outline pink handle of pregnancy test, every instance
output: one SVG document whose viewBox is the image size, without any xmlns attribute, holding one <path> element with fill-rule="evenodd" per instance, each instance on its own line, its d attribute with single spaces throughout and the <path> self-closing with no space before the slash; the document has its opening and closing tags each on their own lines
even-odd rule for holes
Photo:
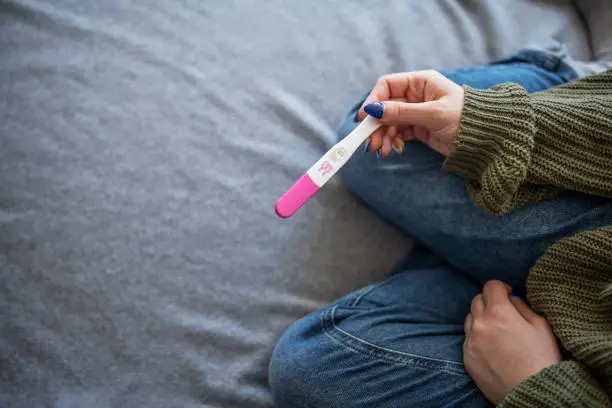
<svg viewBox="0 0 612 408">
<path fill-rule="evenodd" d="M 321 188 L 314 183 L 308 174 L 304 174 L 275 204 L 275 211 L 278 216 L 282 218 L 287 218 L 291 216 L 317 192 Z"/>
</svg>

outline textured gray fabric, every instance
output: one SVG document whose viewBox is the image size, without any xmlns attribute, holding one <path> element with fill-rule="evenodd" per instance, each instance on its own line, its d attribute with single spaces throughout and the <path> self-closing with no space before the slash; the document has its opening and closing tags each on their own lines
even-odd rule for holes
<svg viewBox="0 0 612 408">
<path fill-rule="evenodd" d="M 591 45 L 595 60 L 584 64 L 585 68 L 592 73 L 601 72 L 605 70 L 612 69 L 612 0 L 574 0 L 578 9 L 583 17 L 588 28 L 588 32 Z"/>
<path fill-rule="evenodd" d="M 527 44 L 555 37 L 577 57 L 589 59 L 587 38 L 572 1 L 316 1 L 246 0 L 153 2 L 130 0 L 0 0 L 0 407 L 204 407 L 243 408 L 269 407 L 271 403 L 266 387 L 266 364 L 276 339 L 296 318 L 351 290 L 384 276 L 391 266 L 410 249 L 410 241 L 376 218 L 335 180 L 290 221 L 275 218 L 273 203 L 334 141 L 333 131 L 342 114 L 381 74 L 396 71 L 468 65 L 501 57 Z"/>
</svg>

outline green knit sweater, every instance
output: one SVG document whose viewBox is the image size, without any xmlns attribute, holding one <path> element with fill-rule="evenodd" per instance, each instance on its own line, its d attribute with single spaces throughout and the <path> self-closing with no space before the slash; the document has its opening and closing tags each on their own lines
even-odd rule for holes
<svg viewBox="0 0 612 408">
<path fill-rule="evenodd" d="M 465 86 L 465 101 L 455 154 L 445 162 L 445 168 L 467 178 L 470 195 L 477 204 L 491 213 L 501 215 L 522 205 L 549 198 L 564 190 L 571 190 L 612 198 L 612 70 L 529 96 L 519 84 L 503 84 L 489 90 L 475 90 Z M 612 407 L 612 226 L 583 232 L 561 240 L 550 247 L 530 271 L 527 283 L 528 299 L 533 308 L 547 318 L 570 359 L 546 369 L 522 382 L 505 399 L 499 407 Z"/>
</svg>

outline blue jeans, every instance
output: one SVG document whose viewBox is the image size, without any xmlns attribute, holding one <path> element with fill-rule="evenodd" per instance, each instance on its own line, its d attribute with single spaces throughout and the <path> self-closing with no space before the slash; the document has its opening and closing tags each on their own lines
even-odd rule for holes
<svg viewBox="0 0 612 408">
<path fill-rule="evenodd" d="M 421 243 L 384 281 L 359 290 L 299 320 L 282 337 L 274 352 L 270 365 L 269 379 L 276 405 L 280 408 L 329 407 L 378 407 L 489 407 L 489 403 L 471 381 L 462 364 L 463 323 L 473 297 L 479 293 L 483 282 L 498 278 L 523 292 L 528 270 L 547 247 L 564 236 L 612 223 L 612 204 L 609 200 L 575 193 L 568 193 L 550 200 L 522 208 L 503 217 L 493 217 L 476 207 L 466 193 L 465 183 L 455 175 L 441 171 L 443 157 L 417 142 L 407 144 L 405 151 L 381 160 L 374 154 L 357 153 L 345 167 L 342 174 L 347 186 L 381 217 Z M 530 92 L 538 91 L 575 79 L 575 74 L 557 56 L 518 54 L 515 58 L 487 66 L 442 72 L 455 82 L 483 89 L 508 80 L 520 83 Z M 346 118 L 340 131 L 341 138 L 354 128 L 353 116 L 360 102 Z"/>
</svg>

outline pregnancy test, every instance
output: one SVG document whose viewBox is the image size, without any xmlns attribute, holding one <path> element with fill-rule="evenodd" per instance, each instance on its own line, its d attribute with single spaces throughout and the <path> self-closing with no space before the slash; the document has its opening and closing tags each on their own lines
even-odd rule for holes
<svg viewBox="0 0 612 408">
<path fill-rule="evenodd" d="M 282 218 L 287 218 L 291 216 L 300 208 L 327 182 L 332 178 L 335 174 L 348 160 L 368 137 L 381 126 L 380 122 L 368 115 L 355 129 L 339 142 L 335 145 L 323 156 L 276 202 L 275 207 L 276 214 Z"/>
</svg>

